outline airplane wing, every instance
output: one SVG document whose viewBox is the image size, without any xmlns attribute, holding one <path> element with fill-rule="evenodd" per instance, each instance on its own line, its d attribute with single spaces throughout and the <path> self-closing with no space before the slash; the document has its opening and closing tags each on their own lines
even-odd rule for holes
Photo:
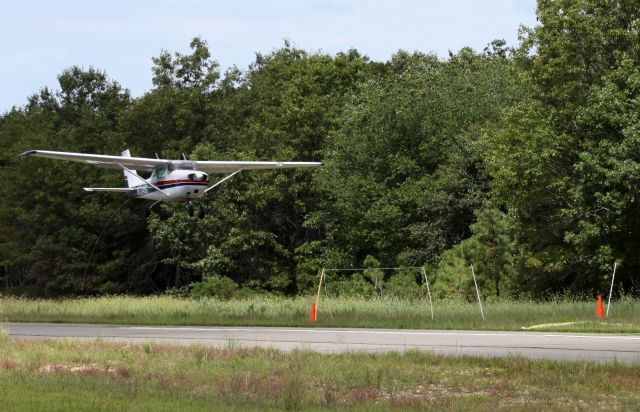
<svg viewBox="0 0 640 412">
<path fill-rule="evenodd" d="M 168 165 L 172 161 L 163 159 L 142 158 L 91 154 L 37 150 L 28 150 L 18 156 L 35 156 L 61 160 L 75 161 L 93 165 L 100 167 L 109 168 L 122 169 L 123 166 L 138 170 L 152 171 L 161 166 Z"/>
<path fill-rule="evenodd" d="M 323 162 L 289 162 L 267 161 L 193 161 L 194 164 L 197 170 L 199 170 L 211 173 L 229 173 L 240 170 L 271 169 L 300 168 L 308 168 L 323 167 Z"/>
<path fill-rule="evenodd" d="M 117 188 L 103 188 L 85 187 L 84 190 L 90 192 L 101 192 L 99 191 L 108 192 L 128 192 L 132 190 L 132 189 L 127 187 Z"/>
<path fill-rule="evenodd" d="M 37 150 L 29 150 L 18 156 L 35 156 L 61 160 L 75 161 L 106 168 L 110 168 L 121 169 L 125 167 L 137 170 L 141 170 L 152 171 L 162 166 L 166 166 L 172 163 L 176 164 L 187 163 L 192 164 L 198 170 L 213 173 L 231 173 L 240 170 L 265 169 L 306 168 L 322 167 L 324 163 L 318 162 L 290 162 L 268 161 L 208 161 L 174 160 L 146 158 L 91 154 Z"/>
</svg>

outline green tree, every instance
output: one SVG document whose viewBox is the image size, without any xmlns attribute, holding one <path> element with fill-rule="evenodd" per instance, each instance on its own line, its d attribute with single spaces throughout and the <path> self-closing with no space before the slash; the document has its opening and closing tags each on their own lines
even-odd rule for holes
<svg viewBox="0 0 640 412">
<path fill-rule="evenodd" d="M 462 299 L 472 299 L 474 296 L 474 287 L 472 277 L 470 271 L 470 266 L 465 257 L 464 248 L 464 244 L 460 243 L 449 249 L 443 253 L 439 262 L 435 267 L 434 274 L 436 276 L 431 277 L 434 296 L 441 299 L 445 298 Z"/>
<path fill-rule="evenodd" d="M 130 222 L 131 209 L 121 207 L 123 199 L 104 195 L 88 196 L 80 189 L 84 185 L 112 186 L 120 184 L 122 176 L 79 164 L 32 159 L 16 158 L 17 154 L 29 149 L 41 149 L 114 153 L 121 147 L 121 137 L 118 130 L 121 114 L 130 108 L 131 100 L 129 94 L 99 70 L 73 67 L 64 71 L 59 77 L 60 90 L 55 93 L 46 88 L 31 97 L 26 107 L 13 110 L 2 118 L 0 137 L 3 145 L 0 196 L 3 200 L 3 206 L 0 210 L 0 229 L 4 235 L 0 253 L 7 277 L 5 285 L 19 291 L 50 296 L 80 292 L 84 285 L 90 291 L 98 284 L 116 283 L 122 286 L 138 272 L 130 269 L 139 258 L 139 246 L 131 242 L 143 226 Z M 114 211 L 120 212 L 116 217 Z"/>
<path fill-rule="evenodd" d="M 488 133 L 486 157 L 489 174 L 493 179 L 493 199 L 508 210 L 515 222 L 522 254 L 528 256 L 524 270 L 539 290 L 572 288 L 576 290 L 603 289 L 603 270 L 610 268 L 614 260 L 624 262 L 627 275 L 623 282 L 627 288 L 637 288 L 637 276 L 640 260 L 634 251 L 639 245 L 632 234 L 637 226 L 637 212 L 634 203 L 638 193 L 636 182 L 637 156 L 635 152 L 636 140 L 639 53 L 638 26 L 640 7 L 635 2 L 582 0 L 542 1 L 538 2 L 537 14 L 540 25 L 526 31 L 517 59 L 520 64 L 523 83 L 528 85 L 531 98 L 505 113 L 502 124 L 493 133 Z"/>
<path fill-rule="evenodd" d="M 369 279 L 373 283 L 375 290 L 379 293 L 381 293 L 384 285 L 384 272 L 379 269 L 380 263 L 374 256 L 369 255 L 364 259 L 364 264 L 367 269 L 363 273 L 365 278 Z"/>
<path fill-rule="evenodd" d="M 323 54 L 310 54 L 288 44 L 266 56 L 258 55 L 247 73 L 229 72 L 231 79 L 220 86 L 221 99 L 211 104 L 217 108 L 210 115 L 229 120 L 223 123 L 210 117 L 209 124 L 214 125 L 210 136 L 224 136 L 220 139 L 207 137 L 192 153 L 193 158 L 288 160 L 320 160 L 327 135 L 336 128 L 345 98 L 368 74 L 367 60 L 354 51 L 333 57 Z M 307 280 L 318 271 L 318 266 L 299 264 L 309 257 L 303 246 L 322 238 L 322 231 L 304 225 L 305 219 L 320 207 L 320 195 L 312 183 L 313 171 L 307 170 L 244 172 L 226 183 L 205 199 L 217 232 L 210 251 L 225 257 L 225 266 L 217 268 L 218 273 L 229 277 L 239 284 L 281 292 L 292 293 L 311 284 Z"/>
<path fill-rule="evenodd" d="M 469 263 L 473 263 L 480 277 L 485 278 L 493 282 L 495 295 L 500 298 L 501 292 L 501 283 L 503 290 L 505 281 L 509 284 L 515 277 L 515 243 L 512 237 L 509 221 L 504 214 L 497 209 L 490 207 L 485 207 L 476 213 L 477 221 L 471 225 L 472 236 L 462 243 Z"/>
<path fill-rule="evenodd" d="M 385 265 L 397 266 L 397 262 L 413 266 L 436 262 L 443 251 L 469 236 L 469 225 L 474 221 L 473 211 L 480 207 L 488 189 L 482 160 L 476 146 L 483 129 L 499 119 L 502 109 L 521 97 L 509 59 L 478 55 L 469 49 L 464 49 L 446 62 L 429 55 L 400 53 L 391 60 L 388 76 L 365 82 L 344 108 L 339 130 L 331 135 L 326 150 L 326 168 L 317 174 L 317 184 L 323 191 L 323 208 L 311 216 L 306 225 L 325 230 L 324 258 L 332 266 L 352 266 L 369 254 L 378 256 Z"/>
</svg>

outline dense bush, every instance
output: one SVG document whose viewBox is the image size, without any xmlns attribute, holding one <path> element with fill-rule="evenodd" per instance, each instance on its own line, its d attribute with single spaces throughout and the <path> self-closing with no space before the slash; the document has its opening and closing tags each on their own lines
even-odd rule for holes
<svg viewBox="0 0 640 412">
<path fill-rule="evenodd" d="M 215 297 L 221 299 L 229 299 L 233 297 L 239 286 L 230 278 L 223 276 L 210 276 L 203 280 L 192 285 L 191 293 L 190 294 L 192 298 L 197 298 Z"/>
</svg>

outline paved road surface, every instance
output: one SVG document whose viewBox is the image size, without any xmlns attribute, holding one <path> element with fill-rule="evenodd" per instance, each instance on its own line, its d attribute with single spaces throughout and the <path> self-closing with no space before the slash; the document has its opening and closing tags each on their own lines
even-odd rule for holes
<svg viewBox="0 0 640 412">
<path fill-rule="evenodd" d="M 273 347 L 285 351 L 300 348 L 329 353 L 352 351 L 400 351 L 415 349 L 431 351 L 442 354 L 495 356 L 520 355 L 530 358 L 579 359 L 610 361 L 640 362 L 640 335 L 585 334 L 530 332 L 445 331 L 413 330 L 361 329 L 281 328 L 247 327 L 157 327 L 78 324 L 55 324 L 3 323 L 2 327 L 12 336 L 22 338 L 60 338 L 99 339 L 128 342 L 145 342 L 150 341 L 183 344 L 223 345 L 236 344 L 247 346 Z"/>
</svg>

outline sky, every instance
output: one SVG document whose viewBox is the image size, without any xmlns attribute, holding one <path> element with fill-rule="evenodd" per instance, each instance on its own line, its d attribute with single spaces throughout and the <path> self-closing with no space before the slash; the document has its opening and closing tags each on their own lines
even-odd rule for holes
<svg viewBox="0 0 640 412">
<path fill-rule="evenodd" d="M 0 114 L 13 107 L 25 105 L 28 97 L 45 86 L 57 90 L 57 76 L 66 68 L 76 65 L 86 68 L 91 66 L 105 71 L 109 77 L 131 91 L 133 96 L 140 96 L 152 88 L 151 78 L 152 58 L 164 50 L 186 54 L 190 52 L 189 41 L 197 35 L 206 40 L 213 57 L 220 63 L 222 71 L 234 65 L 244 70 L 254 61 L 256 52 L 266 54 L 282 46 L 286 40 L 307 51 L 333 54 L 353 48 L 377 61 L 387 61 L 397 50 L 432 52 L 443 58 L 467 46 L 481 51 L 492 39 L 505 39 L 510 46 L 517 45 L 518 26 L 535 26 L 535 0 L 234 0 L 113 0 L 100 2 L 88 0 L 19 0 L 0 3 L 0 104 Z"/>
</svg>

